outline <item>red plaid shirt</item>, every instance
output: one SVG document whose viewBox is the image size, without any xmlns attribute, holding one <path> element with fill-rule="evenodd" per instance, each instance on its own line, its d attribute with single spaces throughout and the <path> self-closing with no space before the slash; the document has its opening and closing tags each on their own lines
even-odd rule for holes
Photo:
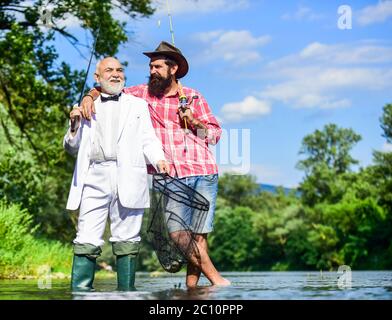
<svg viewBox="0 0 392 320">
<path fill-rule="evenodd" d="M 222 129 L 213 115 L 204 97 L 199 92 L 183 86 L 183 91 L 190 101 L 191 97 L 198 96 L 193 101 L 190 107 L 194 117 L 203 123 L 208 128 L 206 136 L 204 130 L 197 130 L 188 123 L 188 134 L 185 130 L 184 123 L 180 118 L 178 113 L 179 103 L 179 97 L 178 93 L 171 96 L 159 98 L 149 95 L 147 84 L 124 88 L 124 93 L 132 95 L 147 100 L 153 126 L 158 137 L 162 143 L 166 159 L 170 164 L 171 169 L 169 174 L 180 178 L 190 176 L 216 174 L 218 170 L 214 156 L 208 147 L 209 143 L 214 145 L 219 141 Z M 149 173 L 154 173 L 150 169 Z"/>
</svg>

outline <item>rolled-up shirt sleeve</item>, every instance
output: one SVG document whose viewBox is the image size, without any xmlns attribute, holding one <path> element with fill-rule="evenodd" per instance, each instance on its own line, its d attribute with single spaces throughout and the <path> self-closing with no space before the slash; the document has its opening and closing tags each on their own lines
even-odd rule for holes
<svg viewBox="0 0 392 320">
<path fill-rule="evenodd" d="M 222 130 L 220 125 L 215 117 L 212 113 L 210 108 L 206 100 L 201 94 L 197 93 L 198 98 L 194 100 L 194 110 L 193 114 L 195 118 L 203 123 L 207 128 L 207 134 L 204 136 L 208 143 L 213 145 L 217 144 L 222 134 Z M 199 137 L 201 132 L 205 130 L 197 130 Z"/>
</svg>

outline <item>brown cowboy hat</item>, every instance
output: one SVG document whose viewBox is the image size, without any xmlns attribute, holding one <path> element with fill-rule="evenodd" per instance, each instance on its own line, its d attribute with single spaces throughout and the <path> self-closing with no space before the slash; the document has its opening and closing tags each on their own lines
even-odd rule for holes
<svg viewBox="0 0 392 320">
<path fill-rule="evenodd" d="M 178 69 L 176 73 L 176 78 L 180 78 L 184 77 L 187 73 L 189 69 L 188 63 L 186 59 L 182 54 L 180 50 L 174 46 L 164 41 L 162 41 L 156 49 L 152 52 L 144 52 L 142 53 L 150 58 L 151 58 L 159 56 L 164 56 L 172 59 L 177 62 L 178 68 Z"/>
</svg>

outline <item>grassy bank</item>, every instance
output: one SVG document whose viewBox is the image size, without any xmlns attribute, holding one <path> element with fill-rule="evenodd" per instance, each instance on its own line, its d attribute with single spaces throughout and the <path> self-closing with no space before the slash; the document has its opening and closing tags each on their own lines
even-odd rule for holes
<svg viewBox="0 0 392 320">
<path fill-rule="evenodd" d="M 67 245 L 60 242 L 46 239 L 37 236 L 36 231 L 39 226 L 33 227 L 32 222 L 32 216 L 27 210 L 21 209 L 19 205 L 13 204 L 8 205 L 4 202 L 0 202 L 0 278 L 38 277 L 49 270 L 53 276 L 61 277 L 64 275 L 68 276 L 71 272 L 72 256 L 72 249 L 71 245 Z"/>
</svg>

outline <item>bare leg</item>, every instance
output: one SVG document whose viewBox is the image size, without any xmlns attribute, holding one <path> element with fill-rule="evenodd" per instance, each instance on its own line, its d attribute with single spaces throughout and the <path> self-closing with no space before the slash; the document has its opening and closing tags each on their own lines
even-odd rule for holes
<svg viewBox="0 0 392 320">
<path fill-rule="evenodd" d="M 186 285 L 189 287 L 196 287 L 196 286 L 198 282 L 201 274 L 201 270 L 200 267 L 190 262 L 188 262 L 187 266 Z M 208 254 L 208 248 L 206 238 L 207 238 L 207 234 L 203 234 L 201 235 L 196 235 L 196 239 L 198 247 L 199 248 L 203 250 Z"/>
<path fill-rule="evenodd" d="M 231 284 L 230 281 L 222 277 L 217 270 L 213 264 L 208 254 L 208 249 L 207 234 L 196 235 L 197 246 L 200 254 L 200 262 L 196 262 L 195 259 L 191 259 L 188 263 L 187 268 L 186 285 L 189 287 L 195 287 L 200 277 L 201 271 L 213 285 L 226 286 Z"/>
</svg>

